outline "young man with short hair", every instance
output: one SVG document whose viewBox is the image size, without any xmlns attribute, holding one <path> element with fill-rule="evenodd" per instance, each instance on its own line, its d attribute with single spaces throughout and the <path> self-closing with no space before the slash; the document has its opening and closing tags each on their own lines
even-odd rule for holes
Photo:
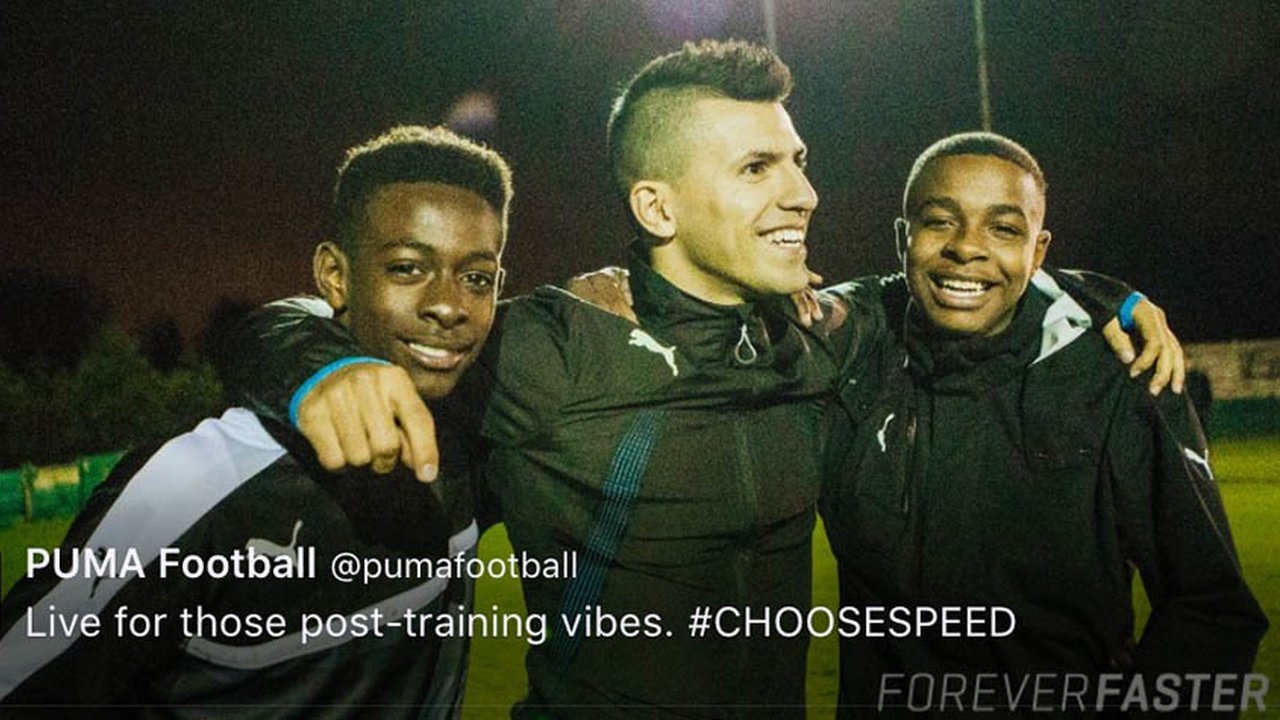
<svg viewBox="0 0 1280 720">
<path fill-rule="evenodd" d="M 381 716 L 456 717 L 466 679 L 467 638 L 411 629 L 410 615 L 451 615 L 470 609 L 471 579 L 389 571 L 369 578 L 331 576 L 331 564 L 346 552 L 362 563 L 417 562 L 473 553 L 478 534 L 466 450 L 448 441 L 450 461 L 434 491 L 404 471 L 374 482 L 369 472 L 335 475 L 320 467 L 311 448 L 291 428 L 236 407 L 161 446 L 131 452 L 95 492 L 58 552 L 80 559 L 81 572 L 46 571 L 17 585 L 5 600 L 4 635 L 0 639 L 0 697 L 7 706 L 105 707 L 108 712 L 203 714 L 212 711 L 315 717 L 374 712 Z M 440 128 L 400 127 L 349 151 L 337 174 L 333 232 L 314 252 L 315 283 L 338 322 L 329 330 L 359 348 L 364 362 L 388 363 L 428 403 L 444 399 L 479 353 L 493 320 L 511 192 L 510 170 L 499 155 Z M 93 613 L 102 628 L 44 631 L 51 606 L 63 617 Z M 117 572 L 89 572 L 90 556 L 116 559 Z"/>
<path fill-rule="evenodd" d="M 1102 715 L 1123 706 L 1135 675 L 1145 698 L 1126 709 L 1179 710 L 1179 717 L 1213 710 L 1207 690 L 1193 707 L 1193 673 L 1231 673 L 1234 706 L 1267 622 L 1242 578 L 1198 423 L 1184 396 L 1166 394 L 1155 399 L 1127 378 L 1078 304 L 1053 286 L 1030 283 L 1048 248 L 1044 178 L 1034 158 L 1019 144 L 991 133 L 966 133 L 943 139 L 923 152 L 911 170 L 897 227 L 906 281 L 853 283 L 837 290 L 852 297 L 868 291 L 880 296 L 889 332 L 858 370 L 859 383 L 844 388 L 832 412 L 833 430 L 820 509 L 839 564 L 842 607 L 935 610 L 934 624 L 876 635 L 870 631 L 841 640 L 841 716 L 886 715 L 949 717 L 964 711 L 1033 716 L 1047 711 Z M 1135 645 L 1131 579 L 1138 569 L 1153 612 Z M 955 609 L 949 635 L 938 620 L 943 608 Z M 1121 692 L 1098 698 L 1106 674 Z M 1176 674 L 1167 692 L 1156 686 L 1165 673 Z M 980 624 L 967 625 L 975 609 Z"/>
</svg>

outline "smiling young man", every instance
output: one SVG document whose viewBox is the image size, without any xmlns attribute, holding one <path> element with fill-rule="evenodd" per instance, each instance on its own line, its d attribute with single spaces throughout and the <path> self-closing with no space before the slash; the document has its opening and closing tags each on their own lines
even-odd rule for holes
<svg viewBox="0 0 1280 720">
<path fill-rule="evenodd" d="M 436 182 L 399 182 L 380 186 L 368 195 L 359 229 L 350 243 L 325 242 L 318 248 L 315 261 L 317 284 L 339 319 L 355 337 L 368 339 L 361 346 L 405 369 L 422 397 L 438 399 L 447 395 L 476 356 L 493 320 L 495 290 L 498 284 L 502 221 L 487 200 L 467 188 Z M 424 300 L 423 294 L 434 285 L 438 296 Z"/>
<path fill-rule="evenodd" d="M 19 583 L 5 600 L 4 635 L 0 639 L 0 697 L 11 711 L 54 705 L 114 713 L 206 714 L 210 712 L 304 717 L 350 715 L 457 717 L 468 655 L 466 638 L 409 631 L 405 613 L 455 615 L 471 607 L 471 580 L 410 571 L 369 577 L 330 575 L 331 562 L 346 552 L 362 564 L 412 561 L 419 570 L 435 559 L 473 553 L 478 532 L 465 448 L 449 446 L 451 463 L 433 489 L 403 471 L 375 482 L 368 471 L 337 475 L 326 472 L 293 429 L 237 407 L 158 447 L 132 452 L 95 492 L 63 543 L 60 567 Z M 446 397 L 482 348 L 494 316 L 511 190 L 509 169 L 499 155 L 441 129 L 401 127 L 349 151 L 337 174 L 334 231 L 315 250 L 312 268 L 334 336 L 359 348 L 365 362 L 388 364 L 430 404 Z M 72 613 L 101 617 L 101 629 L 45 632 L 43 619 L 51 605 L 66 618 Z M 91 563 L 113 553 L 119 563 L 132 556 L 137 567 Z M 80 572 L 65 572 L 78 554 Z"/>
<path fill-rule="evenodd" d="M 907 226 L 911 228 L 904 267 L 911 294 L 934 328 L 958 335 L 994 336 L 1006 330 L 1033 274 L 1042 264 L 1052 236 L 1043 227 L 1043 177 L 1030 171 L 1012 172 L 1010 166 L 1022 167 L 997 155 L 959 153 L 936 158 L 929 156 L 916 171 L 903 206 L 911 209 Z"/>
<path fill-rule="evenodd" d="M 1030 285 L 1051 241 L 1045 219 L 1045 182 L 1038 164 L 1022 146 L 992 133 L 968 133 L 942 139 L 920 155 L 909 176 L 897 231 L 907 282 L 886 286 L 883 300 L 890 331 L 835 408 L 821 511 L 839 564 L 842 606 L 949 608 L 977 612 L 978 626 L 937 624 L 912 632 L 841 639 L 841 715 L 951 716 L 968 711 L 1018 716 L 1048 712 L 1105 715 L 1117 710 L 1178 710 L 1179 717 L 1244 706 L 1248 671 L 1266 622 L 1242 578 L 1200 430 L 1185 397 L 1167 394 L 1155 399 L 1128 378 L 1076 303 L 1051 285 Z M 1153 609 L 1139 642 L 1133 640 L 1132 569 L 1138 569 Z M 1199 692 L 1198 672 L 1227 688 L 1226 701 Z M 993 606 L 1013 611 L 998 627 L 990 623 Z"/>
<path fill-rule="evenodd" d="M 485 467 L 489 487 L 501 500 L 508 532 L 515 549 L 550 557 L 577 550 L 583 569 L 571 580 L 524 580 L 528 611 L 548 615 L 559 630 L 546 646 L 532 648 L 526 661 L 531 689 L 517 716 L 803 717 L 805 638 L 689 631 L 690 617 L 701 608 L 733 607 L 752 612 L 810 603 L 810 539 L 818 476 L 818 399 L 828 391 L 835 370 L 832 356 L 808 352 L 805 332 L 781 311 L 786 294 L 805 287 L 803 235 L 818 198 L 803 173 L 804 148 L 782 104 L 790 89 L 789 70 L 771 52 L 750 44 L 707 42 L 654 60 L 634 77 L 616 104 L 609 128 L 615 183 L 641 238 L 630 257 L 639 327 L 553 288 L 512 303 L 480 365 L 493 376 L 480 431 L 494 445 Z M 562 621 L 601 612 L 640 626 L 635 631 L 610 634 L 569 633 Z"/>
<path fill-rule="evenodd" d="M 657 167 L 638 170 L 628 192 L 631 213 L 652 243 L 648 251 L 652 268 L 686 292 L 713 304 L 730 305 L 763 296 L 788 295 L 806 287 L 808 280 L 805 239 L 808 223 L 818 199 L 804 172 L 806 150 L 781 103 L 738 101 L 685 90 L 658 93 L 659 98 L 640 102 L 630 117 L 615 119 L 615 127 L 644 122 L 645 112 L 664 112 L 666 107 L 650 110 L 645 104 L 686 104 L 684 143 L 696 144 L 699 152 L 684 152 L 682 165 L 669 174 Z M 625 128 L 614 131 L 625 136 Z"/>
</svg>

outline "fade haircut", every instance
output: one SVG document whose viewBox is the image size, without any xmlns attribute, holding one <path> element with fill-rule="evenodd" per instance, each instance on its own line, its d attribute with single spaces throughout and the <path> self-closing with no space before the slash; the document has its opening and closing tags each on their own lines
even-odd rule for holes
<svg viewBox="0 0 1280 720">
<path fill-rule="evenodd" d="M 369 200 L 380 187 L 397 183 L 432 182 L 459 187 L 474 192 L 486 201 L 499 216 L 501 223 L 501 248 L 506 242 L 509 207 L 513 192 L 510 168 L 498 153 L 441 127 L 398 126 L 371 140 L 348 150 L 338 167 L 334 191 L 333 238 L 347 256 L 354 256 L 360 229 L 364 221 Z"/>
<path fill-rule="evenodd" d="M 936 142 L 929 147 L 915 160 L 908 177 L 903 196 L 903 217 L 907 217 L 910 211 L 908 203 L 912 191 L 920 175 L 931 161 L 945 157 L 961 155 L 975 155 L 996 157 L 1015 164 L 1031 175 L 1040 194 L 1045 195 L 1047 186 L 1043 173 L 1037 161 L 1023 146 L 1011 139 L 995 133 L 976 131 L 951 135 Z"/>
<path fill-rule="evenodd" d="M 625 202 L 634 183 L 644 179 L 673 179 L 682 171 L 686 154 L 684 133 L 680 130 L 688 119 L 693 103 L 703 98 L 720 98 L 743 101 L 783 102 L 791 92 L 792 84 L 790 70 L 771 50 L 751 43 L 735 40 L 723 41 L 703 40 L 697 43 L 686 42 L 681 50 L 653 59 L 627 82 L 613 104 L 607 126 L 609 167 L 615 190 Z"/>
</svg>

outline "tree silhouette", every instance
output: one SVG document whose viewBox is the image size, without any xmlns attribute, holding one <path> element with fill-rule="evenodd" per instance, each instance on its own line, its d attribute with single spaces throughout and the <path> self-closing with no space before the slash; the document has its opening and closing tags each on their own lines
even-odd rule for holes
<svg viewBox="0 0 1280 720">
<path fill-rule="evenodd" d="M 104 293 L 81 276 L 59 277 L 37 270 L 20 269 L 8 272 L 4 283 L 0 285 L 0 306 L 6 309 L 0 316 L 0 362 L 19 372 L 38 367 L 54 370 L 68 370 L 75 367 L 104 326 L 109 314 L 109 304 Z"/>
<path fill-rule="evenodd" d="M 139 350 L 155 369 L 163 373 L 169 373 L 178 367 L 182 359 L 183 347 L 183 339 L 175 321 L 171 316 L 149 323 L 139 334 Z"/>
<path fill-rule="evenodd" d="M 211 314 L 199 346 L 199 357 L 208 361 L 221 373 L 230 354 L 235 350 L 231 342 L 233 332 L 243 318 L 256 308 L 258 304 L 243 300 L 221 297 Z"/>
</svg>

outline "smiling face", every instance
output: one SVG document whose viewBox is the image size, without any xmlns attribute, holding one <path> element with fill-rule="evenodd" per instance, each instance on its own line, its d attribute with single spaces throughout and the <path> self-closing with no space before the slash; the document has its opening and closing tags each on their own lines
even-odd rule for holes
<svg viewBox="0 0 1280 720">
<path fill-rule="evenodd" d="M 330 242 L 317 247 L 315 261 L 316 283 L 365 351 L 406 368 L 423 398 L 436 399 L 448 394 L 477 355 L 492 325 L 500 271 L 501 225 L 499 213 L 475 192 L 454 186 L 428 182 L 384 184 L 369 197 L 349 257 Z"/>
<path fill-rule="evenodd" d="M 655 269 L 680 288 L 710 303 L 735 304 L 756 296 L 794 293 L 807 285 L 805 236 L 818 197 L 804 174 L 806 149 L 781 103 L 704 98 L 693 103 L 682 146 L 686 154 L 679 176 L 663 184 L 664 207 L 669 223 L 657 234 L 661 242 L 652 255 Z"/>
<path fill-rule="evenodd" d="M 956 155 L 934 158 L 923 170 L 906 196 L 907 243 L 904 266 L 911 293 L 933 326 L 957 334 L 996 335 L 1008 326 L 1033 273 L 1042 265 L 1051 235 L 1042 229 L 1045 203 L 1032 175 L 1014 163 L 989 155 Z"/>
</svg>

